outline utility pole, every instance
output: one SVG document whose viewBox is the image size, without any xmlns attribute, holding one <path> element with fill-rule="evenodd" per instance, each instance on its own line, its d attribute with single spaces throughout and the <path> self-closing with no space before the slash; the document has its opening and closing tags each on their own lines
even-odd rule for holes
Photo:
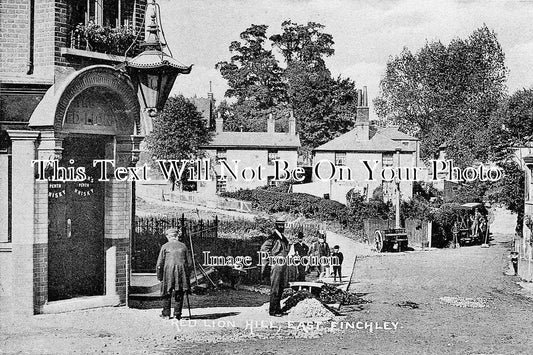
<svg viewBox="0 0 533 355">
<path fill-rule="evenodd" d="M 395 179 L 396 191 L 396 203 L 395 224 L 395 228 L 397 229 L 401 228 L 400 217 L 400 202 L 401 204 L 400 180 L 397 176 Z M 396 154 L 398 170 L 402 169 L 401 168 L 400 153 L 400 149 L 397 149 Z"/>
<path fill-rule="evenodd" d="M 400 217 L 400 205 L 401 201 L 400 190 L 400 181 L 398 180 L 395 181 L 396 189 L 396 199 L 395 228 L 397 229 L 401 228 Z"/>
</svg>

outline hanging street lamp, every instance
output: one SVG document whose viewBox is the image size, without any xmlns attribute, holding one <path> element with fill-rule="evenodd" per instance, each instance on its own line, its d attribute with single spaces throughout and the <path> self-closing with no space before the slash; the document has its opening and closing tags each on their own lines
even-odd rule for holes
<svg viewBox="0 0 533 355">
<path fill-rule="evenodd" d="M 166 42 L 160 21 L 160 12 L 159 5 L 153 0 L 151 4 L 153 9 L 149 22 L 146 27 L 146 36 L 145 41 L 139 45 L 143 50 L 140 54 L 130 60 L 126 60 L 122 67 L 125 68 L 136 87 L 139 102 L 151 118 L 155 117 L 158 111 L 162 110 L 167 100 L 174 83 L 179 74 L 190 74 L 193 65 L 187 66 L 181 63 L 171 56 L 172 54 L 166 43 L 162 43 L 159 36 L 160 28 L 163 36 Z M 162 51 L 166 46 L 169 54 Z"/>
</svg>

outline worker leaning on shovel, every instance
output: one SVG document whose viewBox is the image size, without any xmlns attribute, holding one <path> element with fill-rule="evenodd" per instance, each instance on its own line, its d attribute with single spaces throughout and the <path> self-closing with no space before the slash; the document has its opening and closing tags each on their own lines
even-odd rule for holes
<svg viewBox="0 0 533 355">
<path fill-rule="evenodd" d="M 272 316 L 282 316 L 280 303 L 284 289 L 288 286 L 287 273 L 287 267 L 286 263 L 276 263 L 270 267 L 270 281 L 271 285 L 269 313 Z M 267 252 L 270 257 L 283 257 L 286 261 L 289 250 L 289 243 L 284 234 L 285 221 L 281 220 L 277 220 L 275 223 L 275 230 L 262 245 L 260 251 L 263 252 Z M 267 267 L 267 262 L 262 262 L 261 274 L 264 279 L 266 276 Z"/>
<path fill-rule="evenodd" d="M 172 293 L 174 293 L 175 299 L 174 317 L 180 320 L 182 311 L 184 294 L 190 292 L 190 272 L 192 265 L 192 259 L 187 247 L 182 241 L 183 234 L 178 229 L 173 228 L 166 230 L 166 236 L 168 240 L 161 248 L 156 267 L 158 280 L 162 281 L 161 288 L 161 294 L 164 300 L 161 317 L 171 319 L 171 303 Z"/>
</svg>

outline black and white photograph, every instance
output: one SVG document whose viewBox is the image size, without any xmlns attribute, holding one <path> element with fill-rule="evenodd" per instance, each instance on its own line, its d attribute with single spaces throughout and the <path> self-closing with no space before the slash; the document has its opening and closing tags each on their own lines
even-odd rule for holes
<svg viewBox="0 0 533 355">
<path fill-rule="evenodd" d="M 533 354 L 533 0 L 188 0 L 0 0 L 0 354 L 432 354 Z"/>
</svg>

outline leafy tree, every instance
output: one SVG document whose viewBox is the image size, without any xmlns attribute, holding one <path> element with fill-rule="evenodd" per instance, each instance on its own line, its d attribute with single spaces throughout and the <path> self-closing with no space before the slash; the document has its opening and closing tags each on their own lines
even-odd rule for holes
<svg viewBox="0 0 533 355">
<path fill-rule="evenodd" d="M 226 130 L 263 131 L 266 126 L 266 118 L 271 113 L 278 118 L 279 125 L 285 128 L 289 110 L 293 109 L 303 145 L 308 148 L 315 147 L 351 129 L 354 123 L 354 104 L 356 95 L 355 84 L 349 79 L 340 78 L 333 79 L 325 64 L 324 58 L 334 54 L 332 35 L 323 32 L 324 25 L 313 22 L 301 25 L 288 20 L 282 23 L 282 32 L 269 37 L 271 44 L 280 51 L 285 61 L 286 68 L 281 68 L 271 51 L 265 48 L 267 25 L 253 25 L 241 34 L 241 42 L 232 42 L 230 46 L 231 62 L 219 62 L 216 67 L 228 82 L 230 89 L 226 91 L 226 96 L 236 98 L 236 103 L 226 104 L 222 107 Z"/>
<path fill-rule="evenodd" d="M 272 107 L 285 100 L 285 86 L 282 80 L 283 71 L 271 50 L 265 48 L 267 25 L 252 25 L 240 34 L 241 42 L 235 40 L 230 44 L 229 49 L 232 55 L 230 61 L 223 61 L 216 64 L 215 68 L 219 70 L 224 78 L 228 81 L 229 88 L 226 92 L 226 97 L 235 97 L 240 104 L 249 100 L 254 102 L 258 109 L 266 109 Z"/>
<path fill-rule="evenodd" d="M 504 204 L 511 211 L 517 213 L 517 221 L 516 232 L 522 235 L 522 229 L 524 214 L 524 185 L 525 173 L 516 160 L 514 149 L 525 146 L 533 139 L 533 89 L 522 89 L 514 93 L 508 98 L 502 102 L 498 111 L 493 117 L 491 124 L 491 129 L 494 135 L 491 146 L 492 158 L 504 170 L 504 175 L 501 180 L 491 185 L 486 194 L 488 199 L 494 202 Z"/>
<path fill-rule="evenodd" d="M 416 135 L 421 141 L 421 156 L 427 160 L 437 154 L 440 144 L 446 143 L 448 157 L 453 158 L 458 165 L 470 165 L 473 161 L 487 161 L 491 137 L 488 128 L 491 118 L 505 94 L 506 68 L 504 62 L 504 54 L 494 32 L 484 26 L 474 31 L 466 40 L 455 38 L 447 47 L 440 42 L 428 43 L 414 54 L 406 48 L 398 55 L 388 61 L 385 74 L 380 84 L 381 94 L 374 102 L 378 115 L 392 123 L 399 125 L 401 130 Z"/>
<path fill-rule="evenodd" d="M 183 96 L 180 95 L 168 98 L 163 111 L 154 121 L 154 125 L 153 130 L 146 139 L 148 150 L 155 159 L 167 160 L 174 159 L 178 160 L 185 159 L 196 159 L 203 156 L 203 152 L 198 148 L 209 143 L 212 137 L 200 112 L 198 112 L 195 105 Z"/>
<path fill-rule="evenodd" d="M 257 102 L 251 101 L 245 101 L 241 103 L 235 103 L 231 104 L 226 101 L 222 101 L 216 111 L 221 114 L 224 121 L 224 131 L 260 132 L 267 130 L 267 119 L 271 113 L 275 120 L 275 126 L 276 132 L 288 132 L 288 119 L 290 112 L 288 105 L 283 103 L 271 108 L 262 110 L 258 108 Z"/>
<path fill-rule="evenodd" d="M 492 145 L 492 153 L 496 158 L 501 157 L 505 158 L 508 154 L 510 149 L 528 144 L 533 138 L 533 89 L 522 89 L 512 94 L 507 100 L 503 101 L 497 114 L 493 116 L 491 123 L 491 127 L 496 135 Z"/>
<path fill-rule="evenodd" d="M 334 45 L 333 37 L 329 34 L 322 32 L 324 26 L 318 23 L 308 21 L 307 25 L 300 25 L 289 20 L 282 22 L 282 33 L 271 36 L 270 39 L 273 43 L 281 52 L 284 57 L 287 64 L 289 65 L 294 61 L 306 63 L 315 67 L 320 67 L 325 68 L 324 57 L 328 57 L 334 54 L 333 43 Z"/>
<path fill-rule="evenodd" d="M 288 82 L 288 95 L 290 99 L 290 103 L 294 110 L 299 127 L 300 136 L 303 146 L 314 148 L 353 128 L 355 115 L 356 90 L 353 81 L 339 77 L 333 80 L 328 69 L 312 67 L 303 62 L 292 62 L 287 69 L 285 75 Z"/>
</svg>

